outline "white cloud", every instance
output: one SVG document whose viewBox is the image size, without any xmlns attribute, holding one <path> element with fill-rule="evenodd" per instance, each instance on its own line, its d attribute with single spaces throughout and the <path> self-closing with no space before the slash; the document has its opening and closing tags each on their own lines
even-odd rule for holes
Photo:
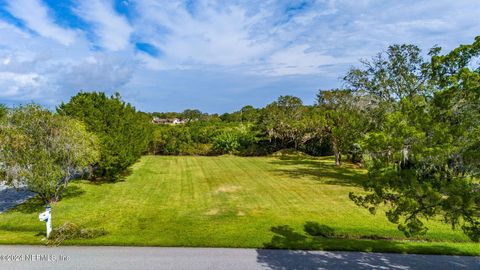
<svg viewBox="0 0 480 270">
<path fill-rule="evenodd" d="M 11 14 L 25 23 L 28 28 L 45 37 L 53 39 L 64 45 L 69 45 L 74 42 L 76 34 L 73 30 L 69 30 L 61 27 L 55 24 L 48 14 L 49 9 L 38 0 L 16 0 L 8 2 L 8 10 Z"/>
<path fill-rule="evenodd" d="M 309 46 L 305 45 L 297 45 L 277 51 L 269 57 L 268 62 L 271 70 L 266 70 L 268 74 L 280 76 L 283 75 L 308 74 L 315 74 L 321 72 L 321 66 L 342 63 L 342 60 L 331 56 L 322 54 L 314 51 L 308 51 Z"/>
<path fill-rule="evenodd" d="M 165 60 L 175 66 L 218 65 L 226 66 L 237 65 L 255 62 L 275 46 L 269 40 L 258 40 L 250 34 L 261 18 L 261 13 L 254 16 L 248 16 L 245 9 L 239 6 L 231 6 L 223 8 L 217 8 L 208 4 L 203 5 L 201 13 L 197 16 L 192 15 L 180 5 L 145 1 L 139 4 L 139 10 L 143 16 L 137 23 L 137 27 L 141 36 L 151 43 L 155 45 L 163 52 Z M 158 28 L 164 28 L 166 33 L 159 33 Z"/>
<path fill-rule="evenodd" d="M 17 99 L 22 98 L 33 98 L 38 97 L 39 89 L 46 84 L 46 79 L 40 75 L 35 73 L 30 73 L 22 74 L 24 73 L 4 72 L 0 72 L 0 98 L 13 98 Z"/>
<path fill-rule="evenodd" d="M 113 3 L 108 0 L 80 0 L 78 9 L 75 10 L 83 19 L 93 24 L 95 33 L 100 42 L 99 42 L 102 47 L 113 51 L 125 50 L 129 45 L 129 40 L 133 30 L 126 18 L 116 13 L 113 7 Z"/>
<path fill-rule="evenodd" d="M 120 90 L 131 79 L 132 75 L 138 64 L 134 57 L 133 53 L 120 53 L 92 52 L 89 43 L 84 39 L 79 38 L 75 43 L 67 47 L 50 39 L 29 35 L 13 26 L 0 23 L 0 67 L 0 102 L 11 101 L 22 102 L 36 101 L 48 106 L 56 106 L 61 100 L 66 100 L 80 90 L 95 90 L 111 92 L 115 90 Z"/>
<path fill-rule="evenodd" d="M 259 72 L 265 75 L 315 74 L 321 72 L 320 66 L 340 62 L 335 57 L 317 52 L 307 52 L 312 46 L 301 41 L 291 46 L 284 45 L 297 38 L 299 30 L 298 25 L 304 25 L 315 19 L 316 16 L 332 14 L 336 11 L 328 4 L 329 8 L 318 14 L 310 12 L 287 25 L 272 26 L 272 21 L 276 14 L 272 6 L 262 7 L 254 13 L 239 5 L 219 6 L 208 2 L 201 4 L 197 13 L 193 14 L 187 11 L 184 6 L 177 4 L 160 4 L 154 1 L 142 1 L 139 5 L 139 12 L 143 17 L 137 21 L 136 27 L 139 31 L 139 35 L 154 45 L 162 51 L 163 55 L 159 58 L 142 55 L 143 59 L 148 66 L 155 69 L 216 68 L 233 68 L 238 72 L 254 73 Z"/>
<path fill-rule="evenodd" d="M 394 43 L 414 43 L 425 49 L 435 44 L 451 49 L 459 44 L 472 42 L 480 24 L 479 7 L 476 1 L 465 0 L 451 1 L 447 0 L 429 1 L 319 0 L 296 6 L 293 1 L 221 1 L 205 0 L 193 1 L 193 6 L 185 7 L 185 1 L 161 1 L 153 0 L 119 1 L 115 3 L 129 9 L 129 20 L 115 9 L 113 0 L 73 0 L 71 10 L 61 10 L 79 23 L 82 29 L 68 29 L 55 24 L 54 12 L 41 0 L 11 0 L 0 8 L 21 20 L 24 24 L 13 24 L 11 18 L 0 18 L 0 102 L 15 100 L 34 100 L 50 105 L 66 99 L 80 89 L 89 90 L 122 91 L 125 96 L 139 95 L 152 108 L 171 97 L 179 96 L 178 102 L 191 97 L 190 92 L 197 91 L 197 84 L 187 84 L 195 78 L 204 82 L 204 91 L 212 91 L 217 100 L 228 100 L 235 89 L 253 96 L 257 92 L 262 93 L 264 100 L 272 100 L 279 89 L 295 89 L 305 86 L 302 91 L 292 90 L 292 94 L 310 93 L 308 89 L 315 90 L 320 82 L 332 82 L 342 75 L 350 65 L 356 65 L 359 58 L 370 57 Z M 133 44 L 138 41 L 151 44 L 158 49 L 158 54 L 138 53 Z M 275 88 L 268 88 L 269 82 L 275 82 Z M 333 83 L 321 87 L 339 87 Z"/>
<path fill-rule="evenodd" d="M 65 91 L 73 95 L 80 90 L 92 91 L 90 90 L 111 92 L 117 90 L 129 82 L 132 77 L 134 71 L 138 65 L 137 61 L 133 60 L 128 56 L 109 55 L 99 54 L 95 54 L 89 56 L 84 59 L 80 60 L 73 64 L 67 64 L 61 68 L 61 72 L 55 78 L 59 85 L 66 88 Z"/>
</svg>

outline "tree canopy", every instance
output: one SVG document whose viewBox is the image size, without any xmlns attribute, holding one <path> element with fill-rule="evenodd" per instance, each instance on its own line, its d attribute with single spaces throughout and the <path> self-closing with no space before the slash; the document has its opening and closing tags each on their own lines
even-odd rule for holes
<svg viewBox="0 0 480 270">
<path fill-rule="evenodd" d="M 0 176 L 9 184 L 17 187 L 26 186 L 30 191 L 34 192 L 47 204 L 58 200 L 72 178 L 82 174 L 91 167 L 89 166 L 98 160 L 98 147 L 96 137 L 88 132 L 83 124 L 76 120 L 54 114 L 36 105 L 26 105 L 11 110 L 0 122 Z"/>
<path fill-rule="evenodd" d="M 79 120 L 85 123 L 87 130 L 93 133 L 99 138 L 100 148 L 100 158 L 95 171 L 96 175 L 100 177 L 105 177 L 109 179 L 114 179 L 136 161 L 147 151 L 151 136 L 151 120 L 149 116 L 136 111 L 134 107 L 127 103 L 123 102 L 118 93 L 110 97 L 101 92 L 91 92 L 89 93 L 80 93 L 73 97 L 68 103 L 60 105 L 57 110 L 59 114 L 71 117 Z"/>
<path fill-rule="evenodd" d="M 429 80 L 407 80 L 399 86 L 394 81 L 386 83 L 396 91 L 388 102 L 393 103 L 393 108 L 384 112 L 384 119 L 378 128 L 367 133 L 363 141 L 364 149 L 369 157 L 368 167 L 370 179 L 364 186 L 369 193 L 365 195 L 349 195 L 356 203 L 368 208 L 373 214 L 380 204 L 387 204 L 390 208 L 386 215 L 391 222 L 399 224 L 398 228 L 408 236 L 423 234 L 427 231 L 424 220 L 440 216 L 453 227 L 460 227 L 474 241 L 480 241 L 480 214 L 479 151 L 480 135 L 479 131 L 480 107 L 480 68 L 474 60 L 480 53 L 480 37 L 472 45 L 463 45 L 444 55 L 440 55 L 438 47 L 431 50 L 431 63 L 420 65 L 429 67 L 428 74 L 421 74 Z M 361 90 L 376 94 L 377 87 L 366 82 Z M 399 70 L 409 70 L 408 60 L 403 69 L 400 65 Z M 389 61 L 396 61 L 399 57 L 394 57 Z M 388 67 L 394 64 L 386 63 Z M 418 87 L 420 81 L 423 86 Z"/>
</svg>

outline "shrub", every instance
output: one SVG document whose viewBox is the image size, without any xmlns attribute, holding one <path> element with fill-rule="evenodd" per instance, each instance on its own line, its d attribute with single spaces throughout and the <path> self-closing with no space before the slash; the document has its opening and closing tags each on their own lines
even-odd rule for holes
<svg viewBox="0 0 480 270">
<path fill-rule="evenodd" d="M 240 144 L 238 135 L 233 132 L 226 132 L 224 131 L 215 137 L 213 141 L 213 145 L 212 149 L 217 153 L 222 154 L 230 153 L 228 154 L 236 153 L 239 148 L 240 148 L 241 144 Z"/>
</svg>

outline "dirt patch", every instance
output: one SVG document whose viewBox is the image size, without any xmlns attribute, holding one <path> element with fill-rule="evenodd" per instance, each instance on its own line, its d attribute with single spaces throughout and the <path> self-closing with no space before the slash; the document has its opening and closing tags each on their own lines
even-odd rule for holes
<svg viewBox="0 0 480 270">
<path fill-rule="evenodd" d="M 213 216 L 218 214 L 219 213 L 219 209 L 215 208 L 213 208 L 206 212 L 206 215 Z"/>
<path fill-rule="evenodd" d="M 216 189 L 215 193 L 232 193 L 237 191 L 241 189 L 240 187 L 232 185 L 223 185 Z"/>
</svg>

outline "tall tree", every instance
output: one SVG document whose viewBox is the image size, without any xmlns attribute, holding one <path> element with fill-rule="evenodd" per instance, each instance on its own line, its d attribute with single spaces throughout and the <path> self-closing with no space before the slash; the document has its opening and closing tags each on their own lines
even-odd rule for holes
<svg viewBox="0 0 480 270">
<path fill-rule="evenodd" d="M 276 101 L 266 106 L 262 111 L 260 119 L 260 126 L 265 132 L 267 136 L 270 140 L 279 140 L 281 148 L 293 146 L 294 149 L 298 149 L 299 145 L 310 138 L 316 130 L 317 124 L 313 120 L 315 119 L 306 117 L 308 114 L 308 109 L 298 97 L 288 96 L 280 96 Z"/>
<path fill-rule="evenodd" d="M 360 139 L 365 127 L 362 123 L 362 119 L 360 116 L 360 109 L 352 92 L 349 90 L 335 89 L 337 90 L 320 90 L 317 95 L 317 105 L 324 116 L 323 136 L 329 136 L 331 140 L 333 152 L 334 152 L 336 165 L 340 165 L 342 154 L 350 152 L 353 148 L 354 144 Z"/>
<path fill-rule="evenodd" d="M 96 176 L 105 177 L 113 180 L 122 172 L 137 160 L 146 152 L 151 139 L 152 133 L 151 118 L 146 114 L 137 112 L 133 106 L 123 101 L 118 93 L 110 97 L 101 92 L 92 92 L 90 93 L 80 93 L 75 96 L 66 104 L 61 104 L 57 110 L 59 114 L 69 116 L 84 122 L 88 130 L 96 134 L 100 142 L 100 153 L 101 155 L 96 172 Z"/>
<path fill-rule="evenodd" d="M 362 92 L 377 98 L 380 101 L 388 101 L 393 102 L 409 96 L 420 94 L 427 94 L 430 90 L 428 86 L 430 71 L 430 64 L 422 56 L 420 48 L 414 45 L 403 44 L 399 45 L 390 45 L 384 53 L 380 53 L 375 57 L 370 60 L 361 60 L 362 68 L 352 68 L 343 79 L 352 90 Z M 437 49 L 432 48 L 432 53 Z"/>
<path fill-rule="evenodd" d="M 422 90 L 401 97 L 396 103 L 395 110 L 386 113 L 380 129 L 371 132 L 365 137 L 364 148 L 371 158 L 368 165 L 370 180 L 363 185 L 369 191 L 367 195 L 349 194 L 357 204 L 369 208 L 373 214 L 381 203 L 388 205 L 387 218 L 408 236 L 426 233 L 427 229 L 423 220 L 439 215 L 454 228 L 460 226 L 473 241 L 480 241 L 480 184 L 478 180 L 480 169 L 479 159 L 480 141 L 480 68 L 475 61 L 480 54 L 480 38 L 476 38 L 472 45 L 462 45 L 446 55 L 440 55 L 438 49 L 432 50 L 429 79 L 426 83 L 431 88 L 430 93 Z"/>
<path fill-rule="evenodd" d="M 67 187 L 70 180 L 79 174 L 83 174 L 91 165 L 96 162 L 99 156 L 96 137 L 87 131 L 82 123 L 64 116 L 56 115 L 36 105 L 27 105 L 12 110 L 0 123 L 0 173 L 2 177 L 8 184 L 18 187 L 24 185 L 31 191 L 36 193 L 47 204 L 59 200 L 62 193 Z"/>
</svg>

